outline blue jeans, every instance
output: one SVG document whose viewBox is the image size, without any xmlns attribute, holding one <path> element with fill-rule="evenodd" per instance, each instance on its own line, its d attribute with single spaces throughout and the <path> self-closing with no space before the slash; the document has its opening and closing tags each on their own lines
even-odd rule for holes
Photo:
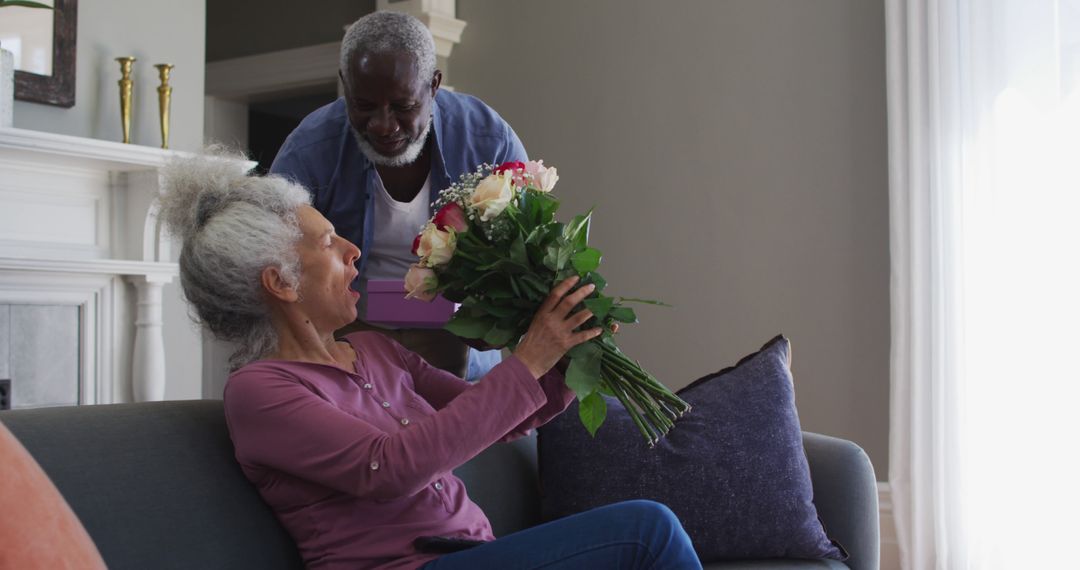
<svg viewBox="0 0 1080 570">
<path fill-rule="evenodd" d="M 445 555 L 424 565 L 422 570 L 446 570 L 496 568 L 509 570 L 556 569 L 618 570 L 641 569 L 669 570 L 698 569 L 702 567 L 689 538 L 674 513 L 664 505 L 652 501 L 634 500 L 601 507 L 518 532 L 470 549 Z"/>
</svg>

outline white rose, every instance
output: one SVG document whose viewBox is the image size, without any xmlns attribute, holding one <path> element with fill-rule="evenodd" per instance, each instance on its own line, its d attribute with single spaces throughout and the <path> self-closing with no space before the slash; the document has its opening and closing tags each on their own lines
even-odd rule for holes
<svg viewBox="0 0 1080 570">
<path fill-rule="evenodd" d="M 492 174 L 481 181 L 474 190 L 470 199 L 470 204 L 480 215 L 481 221 L 489 221 L 499 215 L 509 204 L 513 196 L 512 176 Z"/>
<path fill-rule="evenodd" d="M 452 229 L 446 230 L 439 229 L 436 225 L 430 223 L 421 231 L 416 253 L 425 261 L 428 268 L 447 264 L 453 256 L 456 249 L 456 234 Z"/>
</svg>

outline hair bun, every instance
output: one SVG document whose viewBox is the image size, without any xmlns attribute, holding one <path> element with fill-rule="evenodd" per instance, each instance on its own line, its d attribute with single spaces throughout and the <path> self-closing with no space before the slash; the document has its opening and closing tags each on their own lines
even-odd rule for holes
<svg viewBox="0 0 1080 570">
<path fill-rule="evenodd" d="M 215 145 L 206 148 L 202 154 L 175 157 L 168 162 L 162 170 L 162 192 L 160 196 L 160 218 L 164 221 L 168 232 L 186 241 L 195 235 L 208 220 L 227 203 L 227 195 L 238 187 L 245 185 L 248 159 L 244 154 L 221 145 Z"/>
</svg>

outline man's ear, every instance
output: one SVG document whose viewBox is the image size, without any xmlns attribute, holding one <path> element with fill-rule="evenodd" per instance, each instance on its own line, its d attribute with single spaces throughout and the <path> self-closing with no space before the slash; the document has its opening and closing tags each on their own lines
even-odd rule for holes
<svg viewBox="0 0 1080 570">
<path fill-rule="evenodd" d="M 279 267 L 273 266 L 267 266 L 261 273 L 261 282 L 264 289 L 271 298 L 287 303 L 291 303 L 296 302 L 299 298 L 297 287 L 291 284 L 286 280 Z"/>
<path fill-rule="evenodd" d="M 433 75 L 431 85 L 431 96 L 434 97 L 441 84 L 443 76 L 441 70 L 436 69 Z"/>
</svg>

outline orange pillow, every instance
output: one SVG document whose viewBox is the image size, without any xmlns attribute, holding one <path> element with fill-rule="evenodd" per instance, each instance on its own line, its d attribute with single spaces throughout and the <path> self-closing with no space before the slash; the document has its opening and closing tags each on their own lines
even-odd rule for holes
<svg viewBox="0 0 1080 570">
<path fill-rule="evenodd" d="M 0 486 L 0 558 L 0 567 L 25 570 L 82 569 L 94 570 L 107 568 L 92 540 L 74 513 L 48 477 L 32 457 L 6 428 L 0 423 L 0 463 L 3 482 Z"/>
</svg>

